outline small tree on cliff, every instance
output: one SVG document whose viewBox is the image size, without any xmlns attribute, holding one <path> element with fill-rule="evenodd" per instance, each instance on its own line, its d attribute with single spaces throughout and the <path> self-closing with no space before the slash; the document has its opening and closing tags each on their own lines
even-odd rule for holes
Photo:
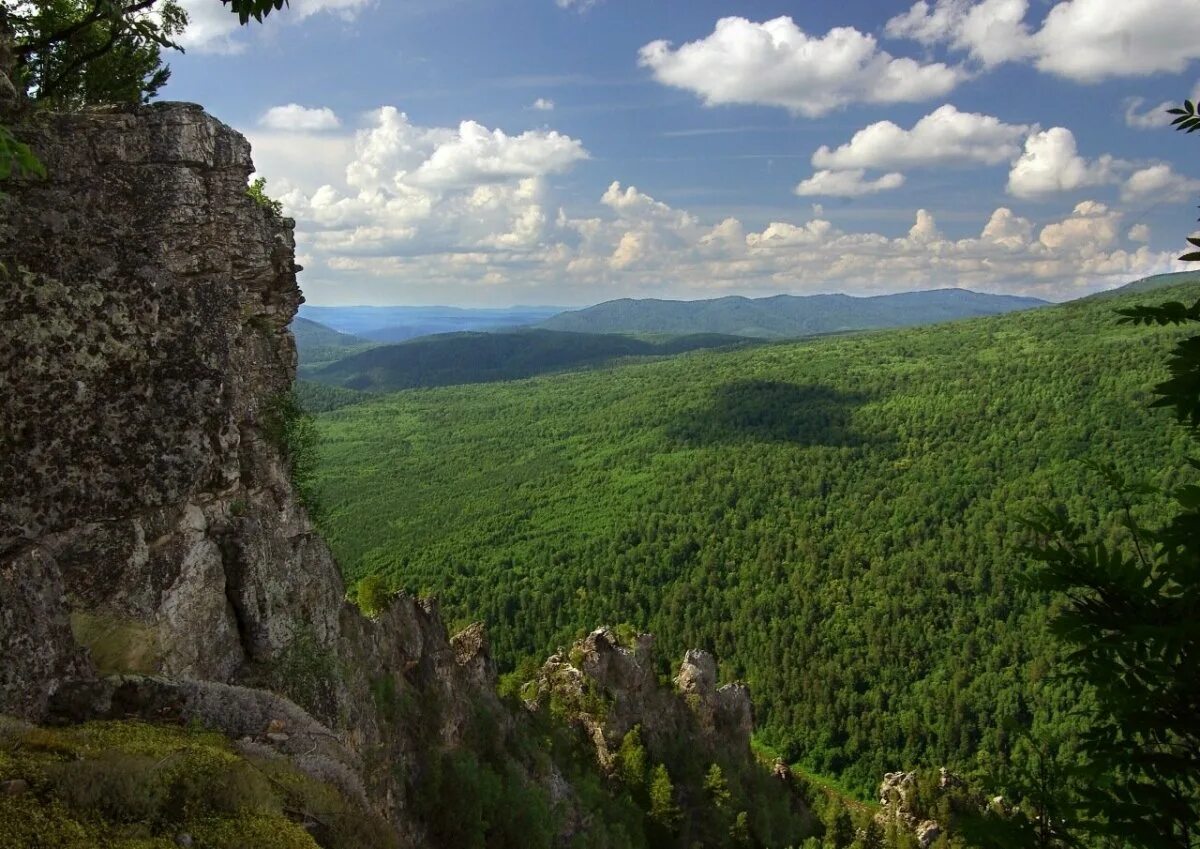
<svg viewBox="0 0 1200 849">
<path fill-rule="evenodd" d="M 668 831 L 674 831 L 680 824 L 682 817 L 681 811 L 675 799 L 675 789 L 665 765 L 659 764 L 652 769 L 649 791 L 650 803 L 650 818 Z"/>
<path fill-rule="evenodd" d="M 74 109 L 90 104 L 143 102 L 151 99 L 168 80 L 171 72 L 162 59 L 162 48 L 169 48 L 188 23 L 185 11 L 173 0 L 152 3 L 96 4 L 88 0 L 45 0 L 31 6 L 25 14 L 13 13 L 10 18 L 17 45 L 16 83 L 33 103 L 59 109 Z"/>
</svg>

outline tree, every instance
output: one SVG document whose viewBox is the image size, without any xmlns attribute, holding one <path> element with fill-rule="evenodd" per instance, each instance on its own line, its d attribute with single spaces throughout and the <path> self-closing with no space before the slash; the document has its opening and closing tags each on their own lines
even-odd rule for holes
<svg viewBox="0 0 1200 849">
<path fill-rule="evenodd" d="M 730 804 L 731 796 L 728 785 L 720 766 L 714 762 L 707 773 L 704 782 L 704 788 L 712 803 L 719 809 L 725 809 Z"/>
<path fill-rule="evenodd" d="M 616 772 L 621 781 L 632 790 L 637 791 L 644 787 L 646 779 L 646 752 L 640 738 L 640 726 L 634 726 L 623 738 L 616 757 Z"/>
<path fill-rule="evenodd" d="M 281 202 L 270 197 L 265 190 L 266 178 L 258 177 L 250 184 L 246 191 L 247 196 L 271 215 L 276 218 L 283 215 L 283 207 Z"/>
<path fill-rule="evenodd" d="M 1096 693 L 1088 730 L 1082 739 L 1089 785 L 1083 793 L 1079 826 L 1086 831 L 1119 838 L 1144 849 L 1195 849 L 1200 843 L 1200 677 L 1195 673 L 1200 666 L 1200 485 L 1184 485 L 1164 494 L 1174 502 L 1175 515 L 1162 527 L 1145 528 L 1135 519 L 1133 505 L 1137 498 L 1156 492 L 1150 486 L 1128 483 L 1110 469 L 1104 471 L 1112 488 L 1120 494 L 1129 544 L 1119 550 L 1090 539 L 1082 525 L 1069 521 L 1061 512 L 1047 511 L 1031 523 L 1043 539 L 1031 552 L 1041 564 L 1039 584 L 1066 597 L 1065 607 L 1052 624 L 1055 632 L 1070 649 L 1071 675 L 1082 687 L 1093 687 Z M 1158 398 L 1153 406 L 1172 409 L 1179 424 L 1194 438 L 1200 437 L 1200 334 L 1180 341 L 1167 360 L 1170 377 L 1154 388 Z M 1190 325 L 1200 323 L 1200 301 L 1190 306 L 1178 302 L 1121 310 L 1122 322 L 1141 325 Z M 1200 127 L 1200 116 L 1190 100 L 1173 111 L 1177 128 L 1190 132 Z M 1181 256 L 1184 261 L 1200 261 L 1200 251 Z M 1190 459 L 1189 466 L 1200 470 L 1200 460 Z M 1193 247 L 1200 247 L 1200 239 L 1188 238 Z"/>
<path fill-rule="evenodd" d="M 88 104 L 145 102 L 156 95 L 171 75 L 162 58 L 162 49 L 181 49 L 174 40 L 187 26 L 187 13 L 173 0 L 0 0 L 0 78 L 8 74 L 21 102 L 56 108 L 77 108 Z M 27 145 L 20 141 L 6 124 L 12 104 L 4 102 L 4 84 L 0 84 L 0 183 L 16 176 L 44 176 L 44 169 Z M 219 0 L 245 24 L 252 17 L 259 21 L 272 11 L 288 6 L 288 0 Z"/>
<path fill-rule="evenodd" d="M 884 849 L 885 843 L 885 834 L 883 828 L 875 818 L 871 817 L 867 821 L 861 841 L 861 845 L 862 849 Z"/>
<path fill-rule="evenodd" d="M 847 849 L 855 839 L 854 825 L 849 810 L 840 799 L 832 798 L 827 813 L 827 819 L 825 823 L 825 845 L 834 849 Z"/>
<path fill-rule="evenodd" d="M 650 798 L 650 815 L 651 819 L 668 830 L 673 831 L 679 826 L 682 817 L 682 813 L 675 800 L 675 790 L 666 767 L 660 763 L 652 769 L 649 792 Z"/>
<path fill-rule="evenodd" d="M 170 47 L 187 24 L 187 15 L 174 0 L 148 2 L 98 3 L 93 0 L 44 0 L 23 14 L 14 13 L 10 17 L 17 46 L 17 82 L 28 98 L 38 104 L 60 109 L 71 109 L 90 104 L 146 102 L 169 80 L 170 72 L 162 60 L 161 49 Z"/>
<path fill-rule="evenodd" d="M 751 835 L 748 818 L 748 813 L 745 811 L 739 811 L 736 816 L 733 823 L 730 827 L 729 833 L 731 842 L 736 846 L 746 846 L 750 845 L 751 839 Z"/>
<path fill-rule="evenodd" d="M 358 582 L 356 586 L 356 601 L 359 608 L 366 616 L 374 618 L 386 611 L 391 601 L 392 593 L 384 578 L 378 575 L 368 575 Z"/>
<path fill-rule="evenodd" d="M 154 97 L 171 75 L 162 58 L 162 50 L 181 49 L 176 39 L 187 28 L 188 16 L 176 0 L 44 0 L 34 3 L 23 0 L 0 0 L 0 32 L 10 32 L 16 47 L 15 83 L 33 103 L 61 109 L 101 103 L 138 103 Z M 259 21 L 272 11 L 283 8 L 289 0 L 220 0 L 244 25 L 251 17 Z"/>
</svg>

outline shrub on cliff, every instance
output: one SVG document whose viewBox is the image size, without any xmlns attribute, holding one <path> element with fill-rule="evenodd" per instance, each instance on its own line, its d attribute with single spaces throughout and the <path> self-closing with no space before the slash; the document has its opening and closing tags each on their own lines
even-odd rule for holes
<svg viewBox="0 0 1200 849">
<path fill-rule="evenodd" d="M 287 465 L 293 485 L 302 504 L 313 515 L 319 510 L 315 484 L 315 472 L 318 460 L 318 436 L 312 416 L 304 411 L 294 390 L 278 394 L 269 400 L 264 411 L 262 422 L 263 432 L 267 439 L 278 448 Z"/>
</svg>

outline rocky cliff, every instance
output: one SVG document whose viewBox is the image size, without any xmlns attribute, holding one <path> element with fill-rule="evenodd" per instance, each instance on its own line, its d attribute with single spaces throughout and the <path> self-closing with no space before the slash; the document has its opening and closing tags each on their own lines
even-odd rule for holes
<svg viewBox="0 0 1200 849">
<path fill-rule="evenodd" d="M 400 596 L 375 620 L 348 604 L 339 570 L 312 525 L 293 483 L 295 412 L 288 401 L 297 359 L 288 326 L 300 303 L 291 222 L 254 203 L 244 191 L 252 165 L 246 140 L 195 105 L 167 103 L 42 117 L 21 131 L 47 168 L 47 179 L 7 183 L 0 209 L 0 712 L 33 723 L 136 719 L 203 726 L 283 758 L 389 823 L 398 841 L 413 845 L 471 845 L 488 816 L 437 794 L 469 795 L 462 778 L 488 770 L 513 798 L 547 798 L 553 805 L 556 841 L 570 841 L 590 821 L 583 787 L 605 779 L 612 742 L 639 724 L 656 750 L 696 737 L 696 750 L 749 773 L 757 769 L 747 746 L 752 718 L 745 688 L 717 688 L 712 657 L 690 653 L 674 688 L 661 686 L 652 674 L 646 637 L 630 652 L 604 630 L 587 638 L 582 669 L 552 658 L 540 682 L 544 690 L 566 699 L 585 678 L 607 694 L 612 714 L 570 712 L 565 720 L 588 727 L 597 757 L 584 770 L 537 741 L 542 718 L 501 703 L 483 629 L 475 626 L 451 640 L 433 603 Z M 521 806 L 488 797 L 497 809 Z"/>
</svg>

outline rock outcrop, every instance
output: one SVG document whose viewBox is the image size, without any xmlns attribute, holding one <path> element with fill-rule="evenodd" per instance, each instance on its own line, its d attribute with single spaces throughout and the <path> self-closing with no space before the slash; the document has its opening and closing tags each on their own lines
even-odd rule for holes
<svg viewBox="0 0 1200 849">
<path fill-rule="evenodd" d="M 687 652 L 674 682 L 674 689 L 660 685 L 655 671 L 654 640 L 651 634 L 633 635 L 625 646 L 611 628 L 598 628 L 566 652 L 559 652 L 548 659 L 539 676 L 537 703 L 553 700 L 562 705 L 571 721 L 580 726 L 594 745 L 599 763 L 609 769 L 625 734 L 640 725 L 642 737 L 652 746 L 665 746 L 670 740 L 687 739 L 711 754 L 724 752 L 743 759 L 749 757 L 752 713 L 748 690 L 742 683 L 717 687 L 716 661 L 706 652 L 694 650 Z"/>
<path fill-rule="evenodd" d="M 674 682 L 707 734 L 714 739 L 724 740 L 749 741 L 754 725 L 753 709 L 748 687 L 744 683 L 736 682 L 717 687 L 717 660 L 707 651 L 691 650 L 686 653 Z"/>
<path fill-rule="evenodd" d="M 894 772 L 886 774 L 879 788 L 879 810 L 875 816 L 876 821 L 884 827 L 893 826 L 911 834 L 921 849 L 927 849 L 945 833 L 950 824 L 944 817 L 952 818 L 961 810 L 982 811 L 987 807 L 979 796 L 971 792 L 964 780 L 942 766 L 935 781 L 930 775 L 923 777 L 916 772 Z"/>
<path fill-rule="evenodd" d="M 43 615 L 57 622 L 69 615 L 112 645 L 132 634 L 155 649 L 139 671 L 216 680 L 232 679 L 249 663 L 270 660 L 303 629 L 325 643 L 335 639 L 341 598 L 338 571 L 295 501 L 283 456 L 268 438 L 273 400 L 285 396 L 294 373 L 295 352 L 287 326 L 299 303 L 290 221 L 273 219 L 244 195 L 251 164 L 246 140 L 194 106 L 167 105 L 53 117 L 27 138 L 47 168 L 47 180 L 13 184 L 0 231 L 0 255 L 9 276 L 0 292 L 0 358 L 4 445 L 0 483 L 0 559 L 23 573 L 38 559 L 48 580 L 60 579 L 65 591 Z"/>
</svg>

